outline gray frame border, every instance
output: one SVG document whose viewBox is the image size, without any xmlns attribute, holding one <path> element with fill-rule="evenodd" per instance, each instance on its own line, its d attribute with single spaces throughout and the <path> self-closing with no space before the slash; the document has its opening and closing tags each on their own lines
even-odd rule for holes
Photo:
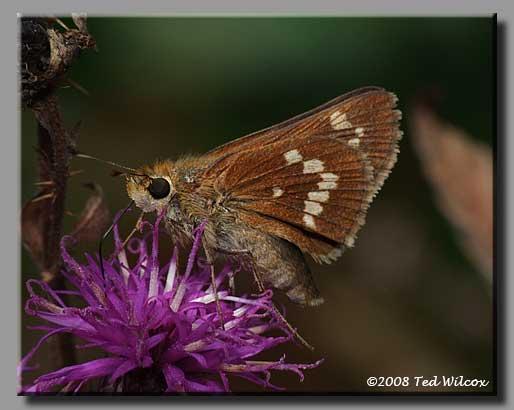
<svg viewBox="0 0 514 410">
<path fill-rule="evenodd" d="M 512 259 L 508 251 L 514 225 L 506 212 L 513 207 L 513 196 L 509 177 L 513 171 L 507 159 L 513 157 L 513 145 L 506 139 L 512 129 L 507 107 L 514 90 L 507 76 L 512 69 L 512 36 L 508 26 L 514 16 L 514 2 L 507 0 L 470 0 L 464 1 L 430 0 L 394 0 L 383 2 L 348 0 L 344 1 L 266 0 L 241 2 L 236 0 L 196 0 L 192 2 L 173 0 L 158 0 L 142 2 L 120 2 L 101 0 L 78 1 L 48 0 L 44 2 L 22 0 L 14 4 L 1 4 L 2 18 L 0 39 L 4 56 L 0 79 L 2 86 L 1 108 L 2 118 L 7 124 L 3 135 L 0 165 L 6 186 L 1 206 L 3 246 L 2 254 L 8 263 L 3 273 L 3 291 L 1 315 L 4 332 L 3 347 L 1 351 L 2 375 L 2 388 L 6 408 L 47 407 L 76 404 L 82 407 L 101 408 L 147 404 L 169 406 L 226 406 L 232 404 L 239 406 L 316 406 L 322 404 L 328 406 L 345 405 L 355 407 L 380 405 L 385 406 L 461 407 L 507 406 L 511 398 L 508 389 L 514 362 L 507 348 L 512 345 L 514 309 L 507 295 L 514 294 L 514 286 L 508 275 L 512 270 Z M 256 16 L 338 16 L 465 16 L 488 15 L 497 12 L 500 28 L 498 66 L 498 136 L 496 164 L 497 187 L 496 220 L 497 226 L 496 261 L 499 274 L 497 283 L 499 308 L 497 321 L 499 329 L 498 340 L 503 349 L 498 350 L 499 364 L 498 382 L 501 395 L 498 399 L 485 397 L 347 397 L 262 397 L 258 399 L 254 397 L 192 398 L 97 398 L 49 398 L 29 399 L 16 396 L 15 370 L 19 355 L 19 227 L 19 124 L 16 69 L 17 49 L 17 14 L 67 14 L 73 11 L 86 11 L 91 15 L 157 15 Z M 8 178 L 15 173 L 17 178 Z"/>
</svg>

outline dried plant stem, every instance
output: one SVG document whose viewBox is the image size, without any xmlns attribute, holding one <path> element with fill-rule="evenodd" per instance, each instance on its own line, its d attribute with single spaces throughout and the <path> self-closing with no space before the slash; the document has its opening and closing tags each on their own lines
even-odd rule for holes
<svg viewBox="0 0 514 410">
<path fill-rule="evenodd" d="M 69 149 L 68 135 L 62 123 L 62 119 L 57 106 L 57 98 L 52 94 L 47 97 L 43 100 L 36 103 L 33 108 L 34 113 L 38 122 L 38 134 L 39 150 L 49 157 L 49 178 L 53 182 L 52 187 L 53 196 L 52 201 L 52 212 L 49 213 L 49 219 L 46 234 L 46 266 L 52 276 L 50 282 L 57 276 L 57 269 L 59 261 L 59 245 L 62 234 L 62 224 L 65 211 L 65 202 L 67 181 L 69 174 Z M 44 175 L 40 175 L 40 180 L 46 179 Z M 45 165 L 40 165 L 40 169 L 48 167 Z"/>
<path fill-rule="evenodd" d="M 53 196 L 51 210 L 48 214 L 47 228 L 45 232 L 45 279 L 53 289 L 65 289 L 65 278 L 59 274 L 60 264 L 59 248 L 62 235 L 62 226 L 65 213 L 65 205 L 67 181 L 69 174 L 69 148 L 68 134 L 63 125 L 62 118 L 58 108 L 56 95 L 51 94 L 36 103 L 32 108 L 38 123 L 38 147 L 41 154 L 39 167 L 40 171 L 40 180 L 49 178 L 53 183 L 52 188 Z M 51 350 L 56 357 L 52 358 L 61 366 L 66 366 L 76 362 L 73 340 L 70 334 L 63 333 L 55 336 Z"/>
<path fill-rule="evenodd" d="M 37 148 L 39 155 L 38 165 L 39 181 L 49 182 L 40 186 L 37 197 L 25 205 L 22 215 L 22 228 L 24 242 L 36 265 L 40 268 L 42 277 L 53 289 L 65 289 L 64 277 L 60 274 L 61 261 L 60 254 L 63 220 L 66 210 L 65 206 L 67 182 L 69 175 L 70 148 L 73 144 L 72 135 L 66 130 L 54 92 L 65 79 L 67 71 L 81 50 L 95 47 L 94 39 L 88 34 L 84 16 L 73 16 L 78 29 L 67 29 L 63 32 L 53 28 L 53 18 L 22 18 L 21 23 L 22 34 L 21 51 L 21 95 L 23 104 L 33 110 L 38 126 L 38 141 Z M 76 363 L 72 335 L 65 333 L 54 336 L 51 348 L 55 365 L 61 367 Z"/>
</svg>

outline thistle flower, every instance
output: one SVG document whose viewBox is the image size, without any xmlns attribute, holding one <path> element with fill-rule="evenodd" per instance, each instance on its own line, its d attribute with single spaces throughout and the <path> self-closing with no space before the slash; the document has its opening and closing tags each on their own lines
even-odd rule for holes
<svg viewBox="0 0 514 410">
<path fill-rule="evenodd" d="M 198 256 L 204 224 L 193 232 L 195 240 L 190 251 L 185 272 L 179 272 L 177 264 L 178 249 L 175 245 L 171 260 L 162 267 L 159 262 L 158 253 L 159 224 L 162 214 L 153 225 L 145 222 L 151 231 L 139 238 L 132 238 L 124 248 L 116 224 L 114 229 L 115 257 L 104 263 L 104 276 L 96 259 L 86 254 L 84 264 L 77 262 L 65 249 L 73 239 L 66 236 L 61 242 L 61 252 L 65 267 L 62 272 L 74 287 L 73 291 L 53 291 L 44 281 L 30 280 L 26 284 L 30 295 L 25 307 L 26 312 L 46 321 L 46 325 L 36 327 L 47 332 L 19 364 L 19 376 L 29 369 L 28 363 L 45 340 L 57 333 L 68 332 L 84 342 L 76 348 L 97 348 L 104 352 L 103 357 L 83 363 L 62 368 L 38 377 L 29 385 L 20 387 L 20 393 L 59 392 L 133 392 L 158 393 L 191 392 L 210 393 L 230 391 L 229 376 L 237 376 L 270 389 L 280 389 L 270 382 L 271 370 L 285 370 L 296 372 L 303 381 L 303 370 L 319 366 L 321 360 L 311 364 L 288 364 L 283 357 L 277 361 L 257 361 L 254 357 L 266 350 L 292 340 L 293 336 L 274 308 L 271 291 L 251 296 L 236 296 L 229 293 L 227 282 L 236 272 L 228 263 L 215 277 L 224 325 L 222 329 L 211 282 L 210 268 Z M 66 305 L 59 295 L 67 293 L 80 298 L 86 307 L 74 307 Z M 127 251 L 135 255 L 136 262 L 129 267 Z"/>
</svg>

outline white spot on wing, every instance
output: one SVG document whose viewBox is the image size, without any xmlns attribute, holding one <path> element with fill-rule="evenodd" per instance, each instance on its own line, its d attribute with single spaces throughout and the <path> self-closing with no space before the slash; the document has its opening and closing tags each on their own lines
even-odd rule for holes
<svg viewBox="0 0 514 410">
<path fill-rule="evenodd" d="M 348 141 L 348 145 L 349 145 L 355 148 L 358 148 L 360 143 L 360 138 L 353 138 Z"/>
<path fill-rule="evenodd" d="M 334 181 L 332 182 L 338 181 L 339 177 L 338 175 L 331 173 L 322 173 L 320 175 L 324 182 L 325 181 Z"/>
<path fill-rule="evenodd" d="M 346 113 L 341 113 L 340 111 L 336 111 L 330 115 L 330 123 L 333 129 L 338 130 L 346 129 L 352 127 L 352 125 L 346 118 Z"/>
<path fill-rule="evenodd" d="M 322 182 L 319 182 L 318 185 L 319 190 L 328 190 L 337 188 L 337 182 L 336 182 L 339 178 L 339 176 L 335 174 L 331 173 L 321 173 L 320 175 L 322 179 Z"/>
<path fill-rule="evenodd" d="M 289 151 L 284 154 L 284 157 L 288 165 L 294 164 L 302 161 L 303 159 L 302 155 L 300 154 L 298 150 L 294 149 Z"/>
<path fill-rule="evenodd" d="M 308 227 L 314 229 L 316 229 L 316 225 L 312 216 L 308 214 L 304 214 L 303 219 L 304 224 Z"/>
<path fill-rule="evenodd" d="M 329 191 L 314 191 L 308 193 L 308 199 L 312 201 L 323 202 L 327 202 L 329 199 L 330 195 Z"/>
<path fill-rule="evenodd" d="M 319 182 L 318 184 L 318 188 L 321 190 L 327 190 L 336 189 L 337 187 L 337 183 L 335 182 Z"/>
<path fill-rule="evenodd" d="M 362 138 L 364 135 L 364 128 L 360 127 L 359 127 L 355 129 L 355 134 L 358 136 L 356 137 Z"/>
<path fill-rule="evenodd" d="M 308 160 L 303 162 L 304 167 L 303 169 L 303 173 L 306 174 L 322 172 L 324 171 L 324 162 L 318 159 L 314 159 L 312 160 Z"/>
<path fill-rule="evenodd" d="M 314 215 L 319 215 L 322 213 L 323 209 L 322 205 L 316 202 L 306 200 L 304 203 L 305 205 L 304 212 Z"/>
<path fill-rule="evenodd" d="M 273 190 L 273 197 L 276 198 L 277 198 L 283 195 L 284 191 L 280 188 L 278 187 L 274 187 Z"/>
</svg>

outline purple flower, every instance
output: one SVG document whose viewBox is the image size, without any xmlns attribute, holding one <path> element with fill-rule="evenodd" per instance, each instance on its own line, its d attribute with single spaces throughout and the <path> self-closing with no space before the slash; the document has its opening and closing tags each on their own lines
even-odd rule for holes
<svg viewBox="0 0 514 410">
<path fill-rule="evenodd" d="M 270 382 L 271 370 L 287 370 L 296 372 L 303 381 L 303 370 L 318 366 L 322 360 L 312 364 L 287 364 L 283 357 L 277 361 L 255 361 L 255 356 L 268 349 L 292 340 L 293 336 L 277 313 L 272 302 L 272 291 L 250 296 L 236 296 L 229 293 L 227 282 L 236 272 L 228 263 L 215 277 L 224 325 L 222 330 L 213 292 L 209 267 L 198 256 L 204 224 L 193 232 L 195 240 L 189 254 L 186 271 L 182 273 L 177 270 L 178 249 L 175 245 L 171 260 L 163 266 L 159 265 L 158 250 L 160 216 L 154 225 L 144 222 L 151 230 L 140 238 L 133 238 L 124 248 L 115 225 L 115 256 L 109 261 L 104 261 L 104 277 L 96 260 L 86 254 L 83 265 L 70 256 L 65 246 L 74 239 L 67 237 L 62 239 L 61 250 L 65 266 L 62 273 L 74 287 L 74 291 L 55 291 L 41 280 L 28 280 L 27 287 L 30 295 L 24 310 L 48 323 L 36 328 L 47 332 L 36 345 L 21 361 L 19 368 L 20 384 L 22 373 L 30 369 L 28 363 L 45 340 L 58 333 L 66 332 L 85 342 L 76 348 L 99 348 L 104 354 L 97 359 L 59 369 L 36 378 L 31 384 L 20 387 L 20 393 L 57 392 L 142 392 L 151 393 L 186 392 L 230 392 L 229 382 L 230 376 L 237 376 L 271 389 L 280 389 Z M 67 293 L 81 299 L 83 307 L 67 306 L 59 295 Z M 128 259 L 135 259 L 134 264 L 129 265 Z"/>
</svg>

